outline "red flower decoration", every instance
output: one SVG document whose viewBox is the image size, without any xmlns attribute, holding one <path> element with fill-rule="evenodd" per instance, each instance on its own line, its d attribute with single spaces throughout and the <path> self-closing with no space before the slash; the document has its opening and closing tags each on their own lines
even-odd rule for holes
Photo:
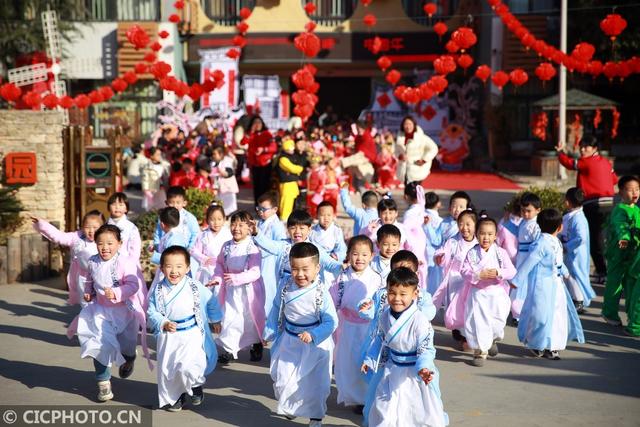
<svg viewBox="0 0 640 427">
<path fill-rule="evenodd" d="M 170 23 L 178 24 L 181 20 L 180 16 L 176 14 L 171 14 L 168 19 Z"/>
<path fill-rule="evenodd" d="M 402 74 L 398 71 L 394 69 L 393 69 L 389 71 L 385 77 L 386 81 L 393 86 L 395 86 L 401 78 Z"/>
<path fill-rule="evenodd" d="M 386 56 L 380 56 L 377 61 L 377 65 L 383 72 L 387 70 L 392 65 L 392 61 Z"/>
<path fill-rule="evenodd" d="M 237 31 L 241 34 L 243 34 L 247 32 L 249 28 L 249 25 L 244 21 L 240 21 L 236 26 Z"/>
<path fill-rule="evenodd" d="M 423 6 L 424 13 L 428 15 L 429 19 L 430 18 L 436 13 L 437 9 L 437 5 L 434 3 L 428 3 Z"/>
<path fill-rule="evenodd" d="M 146 32 L 138 25 L 134 25 L 126 31 L 126 36 L 129 42 L 134 46 L 136 50 L 146 47 L 150 43 L 150 39 Z"/>
<path fill-rule="evenodd" d="M 368 27 L 372 27 L 376 25 L 377 21 L 376 16 L 372 14 L 368 14 L 363 17 L 363 21 L 364 25 Z"/>
<path fill-rule="evenodd" d="M 252 13 L 250 9 L 246 7 L 244 7 L 240 9 L 239 14 L 242 20 L 246 20 L 250 17 Z"/>
<path fill-rule="evenodd" d="M 170 33 L 165 30 L 163 30 L 159 32 L 158 35 L 161 39 L 165 39 L 169 37 Z"/>
<path fill-rule="evenodd" d="M 627 21 L 618 14 L 610 14 L 600 22 L 600 27 L 602 31 L 614 41 L 618 35 L 622 33 L 627 26 Z"/>
<path fill-rule="evenodd" d="M 46 108 L 51 110 L 55 108 L 58 104 L 59 100 L 55 94 L 48 94 L 42 99 L 42 103 Z"/>
<path fill-rule="evenodd" d="M 480 79 L 484 83 L 486 83 L 487 79 L 491 76 L 491 70 L 489 66 L 485 65 L 481 65 L 477 67 L 475 74 L 476 77 Z"/>
<path fill-rule="evenodd" d="M 305 12 L 309 15 L 311 15 L 316 11 L 316 7 L 313 3 L 309 2 L 305 4 L 304 8 Z"/>
</svg>

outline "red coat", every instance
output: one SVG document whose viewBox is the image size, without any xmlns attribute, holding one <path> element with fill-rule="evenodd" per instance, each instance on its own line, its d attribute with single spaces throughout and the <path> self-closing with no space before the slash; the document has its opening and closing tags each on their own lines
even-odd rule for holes
<svg viewBox="0 0 640 427">
<path fill-rule="evenodd" d="M 248 144 L 247 161 L 249 167 L 263 167 L 269 165 L 278 148 L 270 132 L 265 130 L 260 132 L 253 133 L 245 137 L 246 141 L 244 143 Z M 263 149 L 261 153 L 257 155 L 257 149 L 259 148 Z"/>
<path fill-rule="evenodd" d="M 213 186 L 209 177 L 208 176 L 206 177 L 199 174 L 197 174 L 191 182 L 191 187 L 192 187 L 203 190 L 209 189 L 213 189 Z"/>
<path fill-rule="evenodd" d="M 568 169 L 577 170 L 577 187 L 583 190 L 586 200 L 602 197 L 612 197 L 615 193 L 614 187 L 618 180 L 610 161 L 596 153 L 590 157 L 575 159 L 559 151 L 559 162 Z"/>
<path fill-rule="evenodd" d="M 363 132 L 363 135 L 357 135 L 355 138 L 355 146 L 356 152 L 359 151 L 363 152 L 363 153 L 372 164 L 374 163 L 377 155 L 377 151 L 375 142 L 370 130 L 368 129 Z"/>
</svg>

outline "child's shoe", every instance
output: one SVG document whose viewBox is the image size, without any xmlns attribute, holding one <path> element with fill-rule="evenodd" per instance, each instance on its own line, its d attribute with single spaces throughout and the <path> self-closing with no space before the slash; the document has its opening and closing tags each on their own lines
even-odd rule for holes
<svg viewBox="0 0 640 427">
<path fill-rule="evenodd" d="M 227 352 L 223 353 L 221 353 L 218 358 L 218 363 L 222 365 L 227 365 L 234 359 L 232 354 Z"/>
<path fill-rule="evenodd" d="M 559 353 L 560 352 L 556 350 L 550 351 L 552 350 L 545 350 L 543 355 L 544 355 L 545 358 L 552 360 L 560 360 Z"/>
<path fill-rule="evenodd" d="M 474 350 L 474 357 L 470 364 L 473 366 L 480 367 L 484 366 L 488 353 L 487 352 L 483 352 L 480 350 Z"/>
<path fill-rule="evenodd" d="M 181 411 L 184 405 L 185 399 L 185 393 L 183 393 L 176 402 L 172 405 L 167 404 L 162 408 L 170 412 L 177 412 Z"/>
<path fill-rule="evenodd" d="M 496 357 L 499 353 L 497 342 L 498 341 L 494 340 L 491 346 L 488 351 L 488 355 L 492 357 Z"/>
<path fill-rule="evenodd" d="M 583 314 L 585 311 L 584 305 L 583 301 L 578 301 L 574 300 L 573 302 L 575 307 L 578 314 Z"/>
<path fill-rule="evenodd" d="M 131 376 L 134 369 L 134 364 L 135 360 L 129 360 L 131 361 L 127 361 L 121 365 L 120 364 L 119 371 L 119 377 L 125 379 Z"/>
<path fill-rule="evenodd" d="M 539 358 L 543 356 L 544 355 L 544 351 L 537 350 L 533 349 L 529 349 L 529 350 L 534 356 Z"/>
<path fill-rule="evenodd" d="M 98 386 L 99 390 L 98 397 L 97 397 L 99 401 L 104 402 L 113 399 L 113 393 L 112 393 L 110 380 L 107 380 L 103 381 L 98 381 Z"/>
<path fill-rule="evenodd" d="M 192 388 L 192 392 L 193 394 L 191 400 L 191 404 L 194 406 L 198 406 L 203 402 L 204 398 L 204 396 L 202 386 L 200 386 Z"/>
<path fill-rule="evenodd" d="M 255 362 L 260 361 L 262 360 L 263 352 L 263 347 L 262 343 L 256 343 L 251 346 L 250 351 L 250 361 L 254 361 Z"/>
</svg>

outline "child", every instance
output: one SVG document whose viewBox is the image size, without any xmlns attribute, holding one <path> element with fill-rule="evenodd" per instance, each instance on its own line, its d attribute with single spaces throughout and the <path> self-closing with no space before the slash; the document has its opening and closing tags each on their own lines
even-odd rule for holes
<svg viewBox="0 0 640 427">
<path fill-rule="evenodd" d="M 371 344 L 361 368 L 362 372 L 384 370 L 376 387 L 375 396 L 368 414 L 369 426 L 391 425 L 396 426 L 409 426 L 424 425 L 440 427 L 448 425 L 448 418 L 443 409 L 439 386 L 439 375 L 434 363 L 436 350 L 433 343 L 434 331 L 429 319 L 417 308 L 418 287 L 419 283 L 418 276 L 408 268 L 402 267 L 391 271 L 387 279 L 387 288 L 389 307 L 384 310 L 379 319 L 375 339 Z M 382 353 L 387 355 L 387 360 L 381 359 Z"/>
<path fill-rule="evenodd" d="M 478 244 L 469 250 L 462 266 L 461 273 L 464 280 L 464 289 L 460 292 L 458 306 L 463 315 L 464 325 L 463 334 L 470 348 L 474 350 L 473 366 L 482 367 L 488 355 L 494 357 L 498 355 L 498 348 L 496 343 L 504 338 L 504 329 L 510 309 L 509 286 L 508 281 L 514 277 L 516 271 L 505 250 L 496 245 L 497 224 L 493 219 L 482 216 L 478 223 L 477 230 Z"/>
<path fill-rule="evenodd" d="M 396 202 L 390 198 L 383 198 L 378 204 L 377 209 L 379 218 L 371 222 L 363 232 L 363 234 L 371 238 L 375 243 L 377 230 L 384 224 L 393 224 L 401 231 L 401 247 L 405 247 L 407 233 L 405 231 L 405 227 L 397 221 L 398 213 L 398 208 Z"/>
<path fill-rule="evenodd" d="M 275 396 L 278 401 L 277 413 L 291 419 L 297 416 L 310 418 L 310 426 L 320 426 L 327 409 L 326 401 L 330 393 L 333 345 L 332 334 L 338 326 L 338 318 L 327 289 L 320 279 L 319 250 L 315 245 L 307 242 L 295 243 L 290 251 L 291 278 L 282 284 L 281 289 L 275 301 L 264 332 L 264 341 L 274 341 L 271 351 L 270 373 L 274 383 Z"/>
<path fill-rule="evenodd" d="M 371 263 L 371 268 L 380 275 L 384 284 L 390 271 L 391 258 L 397 253 L 400 248 L 400 244 L 401 234 L 399 229 L 395 226 L 391 224 L 385 224 L 379 228 L 376 234 L 376 238 L 378 249 L 378 254 L 375 255 Z"/>
<path fill-rule="evenodd" d="M 452 331 L 452 337 L 464 348 L 465 339 L 459 331 L 464 320 L 463 313 L 456 310 L 456 305 L 451 303 L 456 299 L 461 298 L 460 294 L 464 287 L 464 281 L 461 272 L 467 254 L 478 242 L 476 238 L 476 225 L 478 221 L 477 215 L 472 210 L 465 210 L 458 215 L 457 226 L 459 232 L 453 237 L 445 242 L 444 246 L 437 250 L 434 258 L 435 264 L 443 269 L 443 280 L 433 295 L 434 304 L 438 308 L 445 306 L 445 326 Z"/>
<path fill-rule="evenodd" d="M 311 233 L 309 238 L 311 242 L 317 245 L 333 258 L 341 262 L 344 260 L 347 253 L 347 248 L 342 230 L 335 222 L 335 214 L 333 206 L 329 202 L 323 201 L 318 205 L 317 214 L 318 223 L 312 226 Z"/>
<path fill-rule="evenodd" d="M 187 242 L 183 234 L 177 231 L 179 224 L 180 218 L 178 210 L 172 207 L 167 207 L 159 211 L 159 219 L 163 234 L 157 249 L 152 254 L 150 262 L 159 266 L 162 252 L 167 248 L 171 246 L 178 246 L 187 247 Z M 157 267 L 152 285 L 160 282 L 164 278 L 160 268 Z M 196 274 L 197 272 L 192 273 Z"/>
<path fill-rule="evenodd" d="M 564 254 L 564 261 L 570 273 L 570 277 L 567 284 L 578 314 L 584 313 L 584 306 L 588 307 L 591 301 L 596 295 L 591 285 L 589 274 L 590 269 L 589 238 L 589 225 L 582 209 L 584 194 L 581 189 L 574 187 L 568 190 L 565 195 L 565 207 L 569 210 L 563 217 L 563 227 L 559 237 L 563 244 Z"/>
<path fill-rule="evenodd" d="M 286 221 L 293 209 L 294 202 L 299 194 L 298 181 L 305 168 L 295 163 L 294 153 L 295 149 L 295 144 L 293 140 L 289 139 L 285 139 L 282 143 L 282 154 L 278 157 L 277 170 L 279 183 L 280 203 L 279 208 L 281 221 Z"/>
<path fill-rule="evenodd" d="M 316 216 L 318 205 L 324 201 L 325 191 L 325 187 L 327 183 L 327 174 L 326 167 L 322 163 L 322 159 L 320 155 L 315 155 L 310 158 L 310 169 L 307 180 L 307 204 L 309 212 L 312 216 Z"/>
<path fill-rule="evenodd" d="M 511 212 L 505 212 L 505 214 L 498 224 L 498 232 L 496 241 L 499 246 L 506 250 L 513 264 L 516 263 L 516 259 L 518 250 L 518 229 L 522 220 L 521 216 L 520 199 L 516 197 L 511 204 Z"/>
<path fill-rule="evenodd" d="M 636 309 L 635 304 L 638 302 L 633 300 L 633 289 L 638 287 L 637 281 L 630 272 L 636 254 L 640 249 L 640 209 L 637 205 L 640 191 L 640 178 L 633 176 L 623 176 L 618 183 L 619 193 L 621 200 L 614 208 L 610 216 L 608 230 L 608 235 L 606 251 L 607 265 L 607 278 L 602 311 L 602 315 L 606 322 L 620 327 L 621 323 L 618 311 L 619 302 L 623 291 L 626 299 L 625 308 L 627 314 Z M 628 324 L 626 331 L 636 330 L 639 326 Z"/>
<path fill-rule="evenodd" d="M 222 146 L 214 146 L 212 154 L 212 175 L 215 181 L 215 187 L 218 192 L 218 196 L 223 203 L 225 215 L 230 215 L 238 209 L 236 195 L 239 191 L 238 185 L 235 175 L 236 162 L 234 157 L 225 154 L 225 148 Z"/>
<path fill-rule="evenodd" d="M 149 306 L 147 312 L 149 327 L 156 337 L 158 366 L 157 373 L 159 407 L 173 412 L 181 410 L 187 395 L 192 396 L 191 402 L 194 407 L 200 405 L 204 398 L 202 386 L 205 382 L 205 376 L 211 373 L 215 367 L 217 355 L 215 345 L 209 330 L 210 324 L 214 333 L 220 333 L 220 323 L 222 316 L 217 298 L 199 282 L 187 276 L 190 263 L 190 255 L 183 246 L 170 246 L 161 255 L 161 268 L 165 278 L 153 288 L 149 294 Z"/>
<path fill-rule="evenodd" d="M 166 206 L 175 208 L 178 210 L 180 217 L 180 221 L 179 226 L 176 232 L 183 234 L 187 242 L 187 248 L 190 249 L 195 242 L 195 240 L 200 232 L 200 228 L 196 217 L 184 208 L 187 206 L 186 193 L 183 187 L 175 187 L 170 187 L 167 192 Z M 159 219 L 158 221 L 154 235 L 153 245 L 156 249 L 164 233 L 161 228 Z"/>
<path fill-rule="evenodd" d="M 358 369 L 361 363 L 360 350 L 367 336 L 368 321 L 358 315 L 358 303 L 365 299 L 370 299 L 377 290 L 382 287 L 381 277 L 369 266 L 373 253 L 373 244 L 367 236 L 355 236 L 350 239 L 348 249 L 348 258 L 350 267 L 340 274 L 330 290 L 340 321 L 340 325 L 336 334 L 337 341 L 335 353 L 335 367 L 334 372 L 338 395 L 337 401 L 348 406 L 355 406 L 355 412 L 362 413 L 366 391 L 366 382 Z"/>
<path fill-rule="evenodd" d="M 349 183 L 344 181 L 341 185 L 340 198 L 344 210 L 354 221 L 353 236 L 363 234 L 370 223 L 378 218 L 378 213 L 376 207 L 378 203 L 378 196 L 376 192 L 370 190 L 363 193 L 361 198 L 362 206 L 361 208 L 354 207 L 350 198 L 348 189 Z"/>
<path fill-rule="evenodd" d="M 128 378 L 133 372 L 138 334 L 142 328 L 141 339 L 145 357 L 148 357 L 145 326 L 146 322 L 144 307 L 145 298 L 136 273 L 137 265 L 118 253 L 122 243 L 119 227 L 105 223 L 94 233 L 98 254 L 89 259 L 87 279 L 83 297 L 85 301 L 91 303 L 84 307 L 78 316 L 69 327 L 68 336 L 77 334 L 81 345 L 81 358 L 92 358 L 99 390 L 98 401 L 112 400 L 110 367 L 114 364 L 119 366 L 119 374 L 121 378 Z"/>
<path fill-rule="evenodd" d="M 206 158 L 202 158 L 197 161 L 196 168 L 196 174 L 194 178 L 190 183 L 190 187 L 196 188 L 200 190 L 213 190 L 212 180 L 210 176 L 212 172 L 210 161 Z"/>
<path fill-rule="evenodd" d="M 228 226 L 225 223 L 225 213 L 223 207 L 219 204 L 215 202 L 208 207 L 206 214 L 206 219 L 208 228 L 200 233 L 193 247 L 190 252 L 192 257 L 196 259 L 200 265 L 200 270 L 195 277 L 197 281 L 205 285 L 209 284 L 214 275 L 214 271 L 217 259 L 221 253 L 222 245 L 233 238 Z M 216 298 L 218 295 L 219 287 L 214 287 L 211 290 Z"/>
<path fill-rule="evenodd" d="M 535 193 L 525 192 L 520 199 L 521 216 L 522 220 L 518 228 L 518 250 L 516 258 L 516 268 L 518 271 L 529 255 L 529 248 L 533 242 L 537 239 L 540 234 L 540 229 L 537 222 L 537 216 L 541 210 L 541 200 Z M 518 321 L 523 302 L 527 294 L 527 283 L 523 281 L 519 287 L 511 292 L 512 306 L 512 313 L 516 326 Z"/>
<path fill-rule="evenodd" d="M 142 203 L 142 210 L 147 211 L 160 208 L 165 195 L 165 189 L 168 182 L 170 165 L 162 156 L 162 152 L 159 147 L 151 147 L 149 150 L 149 162 L 146 163 L 142 171 L 141 184 L 144 195 Z"/>
<path fill-rule="evenodd" d="M 250 345 L 250 361 L 261 361 L 263 349 L 261 337 L 265 321 L 264 305 L 265 293 L 260 271 L 261 259 L 260 249 L 254 244 L 250 234 L 253 219 L 250 214 L 245 211 L 236 211 L 230 218 L 231 240 L 223 244 L 221 254 L 217 259 L 214 276 L 211 282 L 213 286 L 221 286 L 219 298 L 223 306 L 224 316 L 222 322 L 222 331 L 217 340 L 223 351 L 217 361 L 223 364 L 228 364 L 231 360 L 236 359 L 238 351 Z"/>
<path fill-rule="evenodd" d="M 99 211 L 93 210 L 84 215 L 82 222 L 82 228 L 75 232 L 62 232 L 46 221 L 35 217 L 31 217 L 35 230 L 39 232 L 49 240 L 59 245 L 69 247 L 71 252 L 71 261 L 67 278 L 67 284 L 69 291 L 67 303 L 71 305 L 80 304 L 82 308 L 88 304 L 83 298 L 85 284 L 88 278 L 88 265 L 89 259 L 97 254 L 97 249 L 94 237 L 96 232 L 104 223 L 104 217 Z"/>
<path fill-rule="evenodd" d="M 423 228 L 425 218 L 424 197 L 424 188 L 418 184 L 413 182 L 406 185 L 404 191 L 404 199 L 409 204 L 409 208 L 405 212 L 403 219 L 403 225 L 406 231 L 406 235 L 412 237 L 406 241 L 405 248 L 415 253 L 418 258 L 420 263 L 419 274 L 421 285 L 426 285 L 427 281 L 428 267 L 428 263 L 426 257 L 427 238 Z"/>
<path fill-rule="evenodd" d="M 428 238 L 427 241 L 425 253 L 427 263 L 427 290 L 432 296 L 442 281 L 442 272 L 439 266 L 436 265 L 434 261 L 434 256 L 437 248 Z M 438 209 L 441 208 L 441 204 L 439 196 L 434 192 L 427 192 L 425 195 L 425 213 L 429 218 L 429 224 L 436 229 L 440 226 L 442 219 L 439 215 Z"/>
<path fill-rule="evenodd" d="M 563 276 L 568 276 L 568 271 L 563 263 L 563 248 L 557 237 L 562 228 L 562 216 L 556 209 L 545 209 L 540 212 L 536 219 L 541 233 L 534 243 L 530 245 L 526 260 L 520 266 L 511 283 L 518 288 L 523 287 L 527 290 L 518 325 L 518 339 L 537 357 L 544 357 L 554 360 L 560 360 L 559 351 L 565 349 L 568 339 L 584 344 L 584 335 L 578 315 L 567 290 L 562 281 Z"/>
<path fill-rule="evenodd" d="M 111 195 L 107 201 L 107 206 L 109 211 L 110 217 L 107 223 L 115 225 L 120 229 L 123 243 L 122 247 L 123 255 L 128 256 L 135 260 L 139 263 L 142 245 L 139 231 L 136 225 L 127 218 L 127 214 L 129 210 L 129 203 L 127 195 L 121 192 L 118 192 Z"/>
<path fill-rule="evenodd" d="M 396 171 L 398 160 L 394 155 L 394 150 L 393 143 L 389 144 L 386 143 L 382 145 L 380 150 L 375 159 L 375 165 L 377 170 L 378 182 L 380 186 L 385 189 L 394 189 L 400 185 L 400 181 L 396 178 Z"/>
<path fill-rule="evenodd" d="M 424 219 L 425 223 L 423 228 L 429 242 L 437 251 L 449 239 L 458 233 L 457 220 L 460 213 L 472 207 L 470 195 L 463 191 L 457 191 L 451 195 L 449 203 L 449 216 L 442 220 L 439 224 L 431 223 L 431 216 L 427 215 Z"/>
</svg>

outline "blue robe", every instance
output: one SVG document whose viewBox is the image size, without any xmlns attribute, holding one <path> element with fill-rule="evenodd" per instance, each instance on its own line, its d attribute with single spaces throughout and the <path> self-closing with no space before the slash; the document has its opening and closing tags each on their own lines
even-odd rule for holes
<svg viewBox="0 0 640 427">
<path fill-rule="evenodd" d="M 591 301 L 596 295 L 591 285 L 589 276 L 590 268 L 590 248 L 589 225 L 581 207 L 564 215 L 563 220 L 563 230 L 559 236 L 565 249 L 564 262 L 571 276 L 578 284 L 584 297 L 583 301 L 585 306 L 589 306 Z"/>
<path fill-rule="evenodd" d="M 276 290 L 276 286 L 267 286 L 267 284 L 273 284 L 277 283 L 277 267 L 278 257 L 270 252 L 261 250 L 262 257 L 261 262 L 261 273 L 265 287 L 265 315 L 268 315 L 271 309 Z M 285 228 L 278 216 L 274 214 L 266 220 L 260 220 L 258 223 L 259 232 L 269 239 L 276 241 L 283 241 L 287 240 L 287 233 Z"/>
<path fill-rule="evenodd" d="M 354 219 L 353 236 L 363 234 L 370 223 L 378 218 L 378 211 L 374 208 L 356 208 L 352 203 L 347 188 L 340 189 L 340 199 L 344 210 L 350 217 Z"/>
<path fill-rule="evenodd" d="M 518 238 L 518 252 L 516 258 L 516 262 L 515 267 L 519 270 L 521 266 L 526 260 L 530 254 L 531 246 L 536 239 L 540 236 L 540 229 L 537 223 L 537 217 L 528 220 L 524 219 L 519 223 L 517 236 Z M 527 294 L 527 289 L 528 281 L 523 280 L 520 285 L 515 291 L 515 295 L 512 296 L 512 300 L 523 301 Z"/>
<path fill-rule="evenodd" d="M 185 209 L 179 209 L 180 219 L 180 223 L 178 227 L 176 227 L 178 231 L 182 233 L 187 241 L 187 249 L 191 249 L 193 246 L 200 231 L 200 227 L 196 218 L 193 214 Z M 154 247 L 157 249 L 161 239 L 165 233 L 162 229 L 160 224 L 160 220 L 158 219 L 153 239 Z"/>
<path fill-rule="evenodd" d="M 432 296 L 442 282 L 443 272 L 442 267 L 435 264 L 433 258 L 437 250 L 441 248 L 447 241 L 459 232 L 457 222 L 452 216 L 448 216 L 441 221 L 438 225 L 434 225 L 431 221 L 423 226 L 424 231 L 427 237 L 427 246 L 425 250 L 428 264 L 427 281 L 427 290 Z"/>
</svg>

